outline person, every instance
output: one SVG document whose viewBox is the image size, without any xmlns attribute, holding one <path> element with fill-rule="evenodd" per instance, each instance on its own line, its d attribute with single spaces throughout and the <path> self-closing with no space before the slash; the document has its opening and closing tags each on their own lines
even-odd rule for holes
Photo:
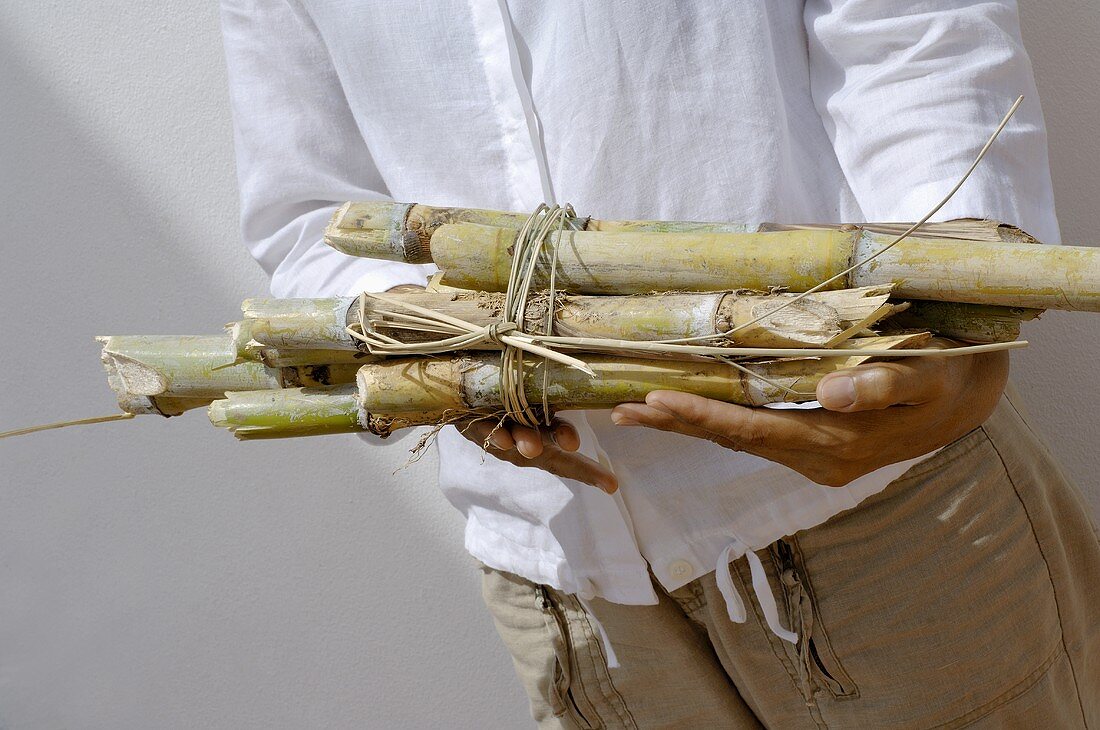
<svg viewBox="0 0 1100 730">
<path fill-rule="evenodd" d="M 483 592 L 541 727 L 1100 727 L 1100 612 L 1091 596 L 1100 584 L 1100 544 L 1079 491 L 1063 475 L 1006 390 L 1006 354 L 871 364 L 822 380 L 814 410 L 748 409 L 667 391 L 604 412 L 566 413 L 544 431 L 476 424 L 439 433 L 440 487 L 466 518 L 466 547 L 483 565 Z M 1058 240 L 1043 120 L 1012 0 L 807 0 L 800 2 L 597 3 L 502 0 L 313 3 L 306 0 L 223 0 L 223 23 L 237 149 L 244 242 L 268 272 L 275 296 L 332 296 L 423 284 L 432 267 L 349 258 L 323 245 L 322 228 L 343 200 L 386 200 L 529 211 L 545 200 L 605 218 L 837 222 L 917 220 L 952 187 L 1017 94 L 1028 98 L 989 156 L 936 218 L 981 217 L 1017 225 L 1049 244 Z"/>
</svg>

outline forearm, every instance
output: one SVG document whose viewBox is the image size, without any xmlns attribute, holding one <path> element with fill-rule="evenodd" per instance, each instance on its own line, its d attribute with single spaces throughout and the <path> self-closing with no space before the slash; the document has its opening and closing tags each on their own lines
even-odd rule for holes
<svg viewBox="0 0 1100 730">
<path fill-rule="evenodd" d="M 246 247 L 272 278 L 271 293 L 281 297 L 312 297 L 350 294 L 365 290 L 382 291 L 399 284 L 423 283 L 432 268 L 348 257 L 322 244 L 323 231 L 337 207 L 347 200 L 388 200 L 388 192 L 351 113 L 321 37 L 304 7 L 294 0 L 272 3 L 249 3 L 242 0 L 222 0 L 222 22 L 234 126 L 241 205 L 241 234 Z"/>
<path fill-rule="evenodd" d="M 977 171 L 935 219 L 985 217 L 1017 225 L 1047 243 L 1059 243 L 1047 154 L 1045 129 L 1029 60 L 1023 48 L 1014 0 L 927 0 L 917 8 L 904 0 L 807 0 L 805 17 L 809 46 L 812 94 L 840 164 L 867 220 L 915 220 L 927 212 L 957 180 L 1016 96 L 1026 95 L 1026 101 Z"/>
</svg>

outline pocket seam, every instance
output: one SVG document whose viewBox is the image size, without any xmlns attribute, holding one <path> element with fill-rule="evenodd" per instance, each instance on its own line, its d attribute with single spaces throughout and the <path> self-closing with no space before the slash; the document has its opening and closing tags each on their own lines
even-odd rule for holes
<svg viewBox="0 0 1100 730">
<path fill-rule="evenodd" d="M 638 728 L 637 724 L 624 698 L 615 686 L 609 672 L 601 638 L 593 625 L 587 611 L 578 599 L 573 598 L 574 609 L 580 617 L 578 623 L 584 635 L 587 648 L 586 653 L 595 677 L 602 704 L 608 707 L 617 718 L 624 728 Z M 582 685 L 581 690 L 585 692 L 586 699 L 595 708 L 597 707 Z M 606 724 L 603 717 L 597 717 L 602 726 Z"/>
<path fill-rule="evenodd" d="M 907 483 L 925 476 L 965 456 L 989 439 L 982 426 L 979 426 L 943 447 L 935 454 L 920 462 L 915 464 L 890 483 L 895 485 Z M 966 448 L 960 448 L 965 444 Z"/>
<path fill-rule="evenodd" d="M 1035 439 L 1038 445 L 1048 459 L 1056 465 L 1061 473 L 1061 466 L 1046 442 L 1033 428 L 1030 421 L 1025 415 L 1024 411 L 1018 406 L 1011 396 L 1006 392 L 1005 399 L 1019 421 Z M 1100 544 L 1100 522 L 1085 503 L 1085 513 L 1091 524 L 1093 534 Z M 1078 495 L 1078 499 L 1083 498 Z"/>
<path fill-rule="evenodd" d="M 1059 659 L 1064 656 L 1072 673 L 1072 665 L 1064 645 L 1054 647 L 1054 651 L 1035 669 L 1012 686 L 996 697 L 990 700 L 985 704 L 949 721 L 934 726 L 929 730 L 951 730 L 968 726 L 1016 700 L 1041 681 L 1051 670 Z M 1081 696 L 1077 693 L 1079 704 Z"/>
</svg>

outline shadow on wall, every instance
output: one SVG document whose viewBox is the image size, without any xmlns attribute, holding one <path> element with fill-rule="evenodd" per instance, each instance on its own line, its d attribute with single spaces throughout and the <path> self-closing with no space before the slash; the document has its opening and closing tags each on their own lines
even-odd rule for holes
<svg viewBox="0 0 1100 730">
<path fill-rule="evenodd" d="M 434 489 L 431 460 L 395 478 L 389 473 L 405 460 L 404 448 L 368 449 L 351 436 L 267 444 L 239 444 L 196 412 L 178 419 L 143 418 L 123 423 L 55 431 L 0 443 L 0 726 L 107 727 L 353 726 L 367 716 L 384 726 L 438 726 L 449 718 L 474 718 L 479 726 L 510 726 L 526 712 L 504 654 L 477 597 L 477 571 L 464 554 L 458 517 Z M 4 311 L 4 353 L 18 353 L 17 373 L 0 394 L 0 429 L 116 411 L 91 336 L 104 333 L 215 332 L 236 312 L 241 298 L 267 291 L 266 278 L 237 242 L 236 197 L 215 11 L 191 14 L 179 3 L 163 10 L 136 11 L 111 38 L 134 39 L 152 15 L 176 40 L 106 48 L 98 60 L 84 47 L 49 59 L 73 33 L 86 42 L 107 13 L 50 27 L 28 9 L 18 24 L 0 23 L 0 219 L 6 247 L 0 270 L 0 311 Z M 182 29 L 162 22 L 175 11 L 208 36 L 181 38 Z M 135 63 L 153 54 L 174 60 L 152 68 Z M 460 676 L 453 671 L 472 662 L 485 670 Z M 429 686 L 414 707 L 400 699 Z"/>
<path fill-rule="evenodd" d="M 118 411 L 99 362 L 99 346 L 92 338 L 103 333 L 214 333 L 238 313 L 241 299 L 267 293 L 268 279 L 238 241 L 236 188 L 232 158 L 232 129 L 226 122 L 221 139 L 212 141 L 198 154 L 181 148 L 158 156 L 180 162 L 170 169 L 127 169 L 116 150 L 129 144 L 162 145 L 165 140 L 128 139 L 90 127 L 73 106 L 56 96 L 53 80 L 35 72 L 19 51 L 20 42 L 0 23 L 0 198 L 0 222 L 15 254 L 6 255 L 0 271 L 0 308 L 10 352 L 30 353 L 34 361 L 22 371 L 19 388 L 6 389 L 1 403 L 0 428 Z M 406 486 L 413 481 L 435 500 L 433 458 L 413 467 L 432 475 L 428 479 L 390 472 L 406 464 L 411 432 L 368 450 L 354 436 L 265 443 L 239 443 L 226 433 L 212 429 L 200 410 L 172 419 L 145 417 L 126 423 L 60 430 L 6 442 L 4 473 L 15 477 L 19 464 L 35 464 L 27 473 L 44 480 L 60 477 L 67 465 L 52 449 L 77 444 L 81 451 L 106 456 L 104 475 L 84 473 L 85 480 L 118 475 L 116 458 L 149 459 L 148 467 L 159 466 L 158 457 L 176 461 L 193 443 L 197 452 L 211 447 L 241 460 L 239 471 L 249 473 L 249 461 L 279 470 L 271 455 L 294 450 L 304 472 L 313 476 L 303 458 L 342 470 L 347 484 L 362 484 L 365 473 L 378 476 L 371 489 L 399 487 L 389 496 L 412 501 L 390 516 L 404 536 L 411 528 L 436 549 L 462 548 L 439 534 L 440 525 L 422 513 Z M 157 478 L 188 481 L 187 470 L 201 470 L 212 455 L 181 459 L 188 469 Z M 204 80 L 229 118 L 223 78 Z M 212 119 L 194 122 L 201 132 L 180 133 L 167 140 L 205 138 Z M 177 127 L 174 119 L 148 119 L 149 127 L 161 132 Z M 104 124 L 122 111 L 97 109 L 94 121 Z M 364 451 L 377 455 L 374 469 L 357 461 Z M 80 514 L 65 510 L 79 522 Z"/>
<path fill-rule="evenodd" d="M 261 270 L 245 255 L 229 256 L 216 250 L 236 246 L 236 194 L 233 169 L 222 152 L 231 139 L 231 129 L 225 125 L 223 146 L 211 141 L 201 151 L 165 150 L 156 146 L 199 135 L 180 126 L 210 126 L 212 120 L 182 120 L 149 114 L 148 104 L 137 108 L 146 115 L 135 125 L 132 110 L 105 108 L 109 102 L 96 100 L 97 107 L 81 110 L 57 96 L 59 81 L 35 71 L 26 57 L 19 55 L 20 42 L 0 26 L 0 87 L 5 175 L 0 176 L 0 195 L 6 235 L 38 250 L 34 256 L 18 256 L 8 262 L 23 269 L 7 272 L 15 281 L 28 274 L 44 284 L 61 281 L 99 294 L 83 302 L 82 309 L 106 305 L 94 320 L 96 333 L 102 329 L 188 325 L 194 316 L 216 308 L 221 313 L 205 326 L 218 326 L 236 308 L 239 288 L 266 286 Z M 195 292 L 192 303 L 165 302 L 155 294 L 158 286 Z M 142 166 L 123 167 L 121 162 L 144 148 L 152 152 Z M 186 161 L 169 170 L 154 169 L 160 160 Z M 149 130 L 135 138 L 127 136 L 143 127 Z M 111 96 L 125 96 L 133 90 L 123 89 Z M 211 200 L 225 201 L 212 207 Z"/>
</svg>

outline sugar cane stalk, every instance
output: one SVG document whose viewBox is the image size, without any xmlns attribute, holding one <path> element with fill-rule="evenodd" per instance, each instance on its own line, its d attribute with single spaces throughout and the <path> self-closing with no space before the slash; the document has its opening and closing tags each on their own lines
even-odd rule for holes
<svg viewBox="0 0 1100 730">
<path fill-rule="evenodd" d="M 814 399 L 816 382 L 827 373 L 864 362 L 868 356 L 858 354 L 861 347 L 887 349 L 917 345 L 929 339 L 926 333 L 905 336 L 864 338 L 846 343 L 853 351 L 852 356 L 785 360 L 748 364 L 739 368 L 719 361 L 689 361 L 655 360 L 603 355 L 585 357 L 585 361 L 598 375 L 594 378 L 568 367 L 536 357 L 525 362 L 522 384 L 527 400 L 534 405 L 545 399 L 551 407 L 562 410 L 610 408 L 619 403 L 643 400 L 648 392 L 659 389 L 686 391 L 728 402 L 751 406 L 777 402 L 800 402 Z M 500 408 L 502 401 L 499 357 L 472 353 L 449 358 L 388 360 L 362 367 L 357 377 L 362 411 L 370 413 L 494 411 Z"/>
<path fill-rule="evenodd" d="M 292 388 L 277 390 L 226 393 L 226 398 L 213 401 L 208 410 L 208 416 L 214 425 L 230 429 L 240 439 L 292 437 L 352 432 L 362 430 L 358 424 L 357 387 L 353 384 L 316 388 Z"/>
<path fill-rule="evenodd" d="M 240 440 L 272 439 L 369 431 L 386 436 L 393 431 L 414 426 L 441 423 L 447 417 L 443 412 L 410 414 L 361 413 L 358 389 L 353 383 L 335 386 L 227 393 L 225 398 L 213 401 L 208 409 L 208 417 L 213 425 L 228 429 Z"/>
<path fill-rule="evenodd" d="M 208 405 L 211 400 L 223 397 L 227 391 L 248 391 L 353 382 L 360 363 L 332 364 L 326 363 L 274 368 L 255 362 L 236 362 L 236 345 L 230 335 L 210 336 L 111 336 L 98 338 L 103 344 L 101 358 L 108 376 L 108 383 L 116 393 L 123 411 L 136 414 L 178 415 L 187 410 Z"/>
<path fill-rule="evenodd" d="M 414 263 L 432 262 L 431 238 L 440 226 L 452 223 L 474 223 L 518 230 L 529 217 L 523 213 L 455 207 L 440 207 L 418 204 L 379 202 L 347 202 L 336 211 L 325 232 L 326 244 L 349 255 Z M 818 229 L 822 230 L 843 229 L 851 226 L 811 224 L 807 225 L 770 223 L 753 224 L 714 222 L 631 220 L 621 221 L 579 217 L 571 222 L 577 228 L 589 231 L 618 232 L 681 232 L 748 233 L 773 231 Z M 965 219 L 939 223 L 929 223 L 913 235 L 955 239 L 1018 242 L 1035 242 L 1030 236 L 1016 228 L 993 221 Z M 860 226 L 866 230 L 891 235 L 900 234 L 908 226 L 894 223 L 871 223 Z"/>
<path fill-rule="evenodd" d="M 894 238 L 860 229 L 850 231 L 821 229 L 746 234 L 728 233 L 654 233 L 567 231 L 547 237 L 558 253 L 557 277 L 561 289 L 585 294 L 630 294 L 651 291 L 710 291 L 739 287 L 762 290 L 778 286 L 802 292 L 886 248 Z M 1100 250 L 1088 247 L 1049 246 L 926 238 L 905 239 L 847 277 L 829 285 L 829 289 L 894 284 L 897 297 L 1020 307 L 1100 311 Z M 500 291 L 507 285 L 515 230 L 460 222 L 440 226 L 433 235 L 432 250 L 437 264 L 445 271 L 444 281 L 455 286 Z M 544 247 L 536 286 L 546 281 L 551 247 Z"/>
<path fill-rule="evenodd" d="M 1007 342 L 1019 339 L 1022 323 L 1039 317 L 1043 310 L 1015 307 L 1005 307 L 947 302 L 913 300 L 909 307 L 891 316 L 886 327 L 891 328 L 929 330 L 945 337 L 965 342 L 978 343 Z"/>
<path fill-rule="evenodd" d="M 778 310 L 730 337 L 730 344 L 761 347 L 812 347 L 840 341 L 842 333 L 856 325 L 865 329 L 896 310 L 887 303 L 890 287 L 868 287 L 859 289 L 821 292 L 780 310 L 779 306 L 795 295 L 722 292 L 695 294 L 668 293 L 639 296 L 558 296 L 555 306 L 552 334 L 643 341 L 665 340 L 719 335 Z M 345 331 L 346 325 L 359 325 L 360 311 L 357 298 L 309 300 L 251 299 L 244 302 L 242 331 L 247 331 L 255 345 L 255 355 L 268 365 L 313 362 L 352 362 L 335 354 L 350 350 L 359 358 L 357 341 Z M 503 304 L 502 294 L 458 290 L 449 292 L 405 292 L 388 294 L 386 299 L 430 309 L 482 327 L 500 321 Z M 428 325 L 420 317 L 396 304 L 367 296 L 365 303 L 368 327 L 405 343 L 441 339 L 450 333 Z M 528 332 L 545 333 L 549 297 L 539 294 L 528 305 L 525 327 Z M 319 348 L 301 351 L 310 354 L 295 358 L 293 348 Z"/>
</svg>

